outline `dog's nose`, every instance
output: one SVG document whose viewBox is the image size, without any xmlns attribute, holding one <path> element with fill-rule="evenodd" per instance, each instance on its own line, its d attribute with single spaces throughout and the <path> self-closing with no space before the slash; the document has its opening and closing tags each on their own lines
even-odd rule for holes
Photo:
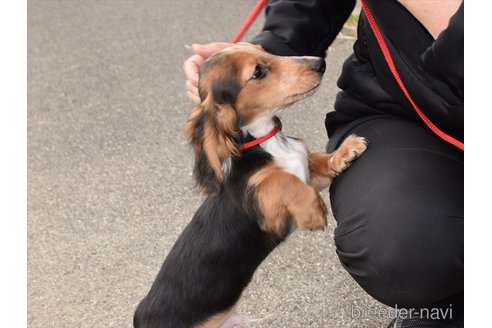
<svg viewBox="0 0 492 328">
<path fill-rule="evenodd" d="M 320 58 L 314 62 L 311 67 L 311 69 L 321 74 L 322 74 L 325 72 L 326 66 L 325 60 L 322 58 Z"/>
</svg>

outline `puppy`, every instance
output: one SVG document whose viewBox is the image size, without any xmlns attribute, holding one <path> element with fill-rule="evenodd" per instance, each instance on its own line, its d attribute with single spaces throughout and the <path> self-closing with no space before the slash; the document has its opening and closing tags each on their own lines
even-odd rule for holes
<svg viewBox="0 0 492 328">
<path fill-rule="evenodd" d="M 134 317 L 134 328 L 229 328 L 241 322 L 234 312 L 234 307 L 258 266 L 277 245 L 284 240 L 293 228 L 320 230 L 326 226 L 326 208 L 318 192 L 324 188 L 355 159 L 366 150 L 365 139 L 350 135 L 335 152 L 328 154 L 320 152 L 309 153 L 302 141 L 284 135 L 277 116 L 284 108 L 314 93 L 320 84 L 325 68 L 324 59 L 315 57 L 278 57 L 263 51 L 261 47 L 241 44 L 233 46 L 213 55 L 202 64 L 200 72 L 199 91 L 202 102 L 191 112 L 185 129 L 195 153 L 194 174 L 197 186 L 208 196 L 172 248 L 146 297 L 140 302 Z"/>
</svg>

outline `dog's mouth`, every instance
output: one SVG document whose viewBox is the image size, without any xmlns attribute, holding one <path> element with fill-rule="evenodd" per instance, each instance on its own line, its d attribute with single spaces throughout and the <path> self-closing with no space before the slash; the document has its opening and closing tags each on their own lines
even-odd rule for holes
<svg viewBox="0 0 492 328">
<path fill-rule="evenodd" d="M 308 90 L 304 92 L 291 95 L 286 98 L 286 103 L 285 107 L 293 104 L 299 100 L 310 96 L 314 94 L 321 84 L 321 82 L 318 82 L 317 84 Z"/>
</svg>

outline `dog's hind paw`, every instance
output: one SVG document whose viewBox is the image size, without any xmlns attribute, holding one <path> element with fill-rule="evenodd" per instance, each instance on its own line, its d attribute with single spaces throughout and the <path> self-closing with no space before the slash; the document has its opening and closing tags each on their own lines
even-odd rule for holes
<svg viewBox="0 0 492 328">
<path fill-rule="evenodd" d="M 239 315 L 234 312 L 226 319 L 226 321 L 221 324 L 218 328 L 231 328 L 238 327 L 243 322 L 243 318 Z"/>
</svg>

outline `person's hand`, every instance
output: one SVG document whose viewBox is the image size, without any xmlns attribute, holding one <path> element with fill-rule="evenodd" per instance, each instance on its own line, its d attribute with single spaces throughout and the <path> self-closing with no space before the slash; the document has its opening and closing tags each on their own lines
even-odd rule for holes
<svg viewBox="0 0 492 328">
<path fill-rule="evenodd" d="M 203 45 L 197 44 L 192 44 L 192 49 L 195 54 L 190 57 L 184 62 L 183 67 L 185 73 L 186 79 L 186 87 L 187 95 L 191 100 L 197 104 L 201 103 L 198 90 L 199 70 L 202 63 L 209 57 L 216 52 L 217 52 L 233 45 L 232 43 L 214 42 Z"/>
</svg>

